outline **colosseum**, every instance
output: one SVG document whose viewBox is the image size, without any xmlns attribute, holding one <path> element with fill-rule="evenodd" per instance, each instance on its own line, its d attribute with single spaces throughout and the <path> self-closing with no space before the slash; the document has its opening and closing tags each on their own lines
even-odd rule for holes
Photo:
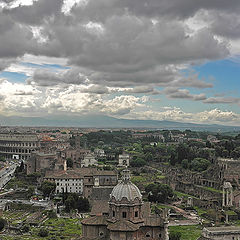
<svg viewBox="0 0 240 240">
<path fill-rule="evenodd" d="M 30 134 L 10 133 L 0 133 L 0 156 L 4 157 L 6 160 L 10 160 L 14 159 L 19 160 L 26 160 L 30 157 L 31 153 L 32 152 L 38 150 L 40 147 L 40 142 L 36 134 Z"/>
</svg>

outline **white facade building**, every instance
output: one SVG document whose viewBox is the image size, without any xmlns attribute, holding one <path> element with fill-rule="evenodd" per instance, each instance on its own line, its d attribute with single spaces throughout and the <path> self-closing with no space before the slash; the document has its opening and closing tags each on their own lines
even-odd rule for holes
<svg viewBox="0 0 240 240">
<path fill-rule="evenodd" d="M 198 238 L 200 239 L 207 240 L 239 240 L 240 238 L 240 228 L 238 227 L 232 226 L 228 226 L 226 227 L 212 227 L 204 228 L 202 232 L 202 237 Z"/>
<path fill-rule="evenodd" d="M 81 163 L 81 167 L 87 167 L 91 165 L 97 165 L 98 161 L 97 163 L 97 160 L 96 160 L 94 155 L 90 153 L 91 154 L 87 154 L 84 158 Z"/>
<path fill-rule="evenodd" d="M 103 149 L 95 149 L 94 152 L 97 157 L 106 157 L 106 155 Z"/>
<path fill-rule="evenodd" d="M 83 179 L 77 178 L 65 178 L 67 179 L 61 178 L 63 179 L 55 179 L 56 187 L 56 193 L 61 193 L 65 192 L 72 193 L 77 193 L 82 194 L 83 192 Z"/>
<path fill-rule="evenodd" d="M 58 172 L 52 175 L 47 176 L 46 175 L 45 180 L 50 181 L 54 181 L 56 184 L 56 188 L 55 193 L 63 193 L 63 192 L 83 194 L 83 179 L 84 177 L 80 174 L 77 173 L 72 170 L 73 171 L 66 171 Z"/>
<path fill-rule="evenodd" d="M 129 154 L 120 154 L 119 157 L 119 161 L 118 166 L 124 166 L 128 167 L 129 166 L 130 156 Z"/>
</svg>

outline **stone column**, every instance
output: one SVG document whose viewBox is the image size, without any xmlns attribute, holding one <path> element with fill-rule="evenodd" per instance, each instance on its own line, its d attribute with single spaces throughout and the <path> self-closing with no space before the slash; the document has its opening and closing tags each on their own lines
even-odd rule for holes
<svg viewBox="0 0 240 240">
<path fill-rule="evenodd" d="M 230 200 L 230 205 L 233 206 L 233 189 L 231 187 Z"/>
<path fill-rule="evenodd" d="M 225 204 L 225 189 L 223 187 L 223 200 L 222 205 L 224 208 Z"/>
<path fill-rule="evenodd" d="M 229 206 L 229 191 L 230 190 L 226 189 L 226 206 Z"/>
</svg>

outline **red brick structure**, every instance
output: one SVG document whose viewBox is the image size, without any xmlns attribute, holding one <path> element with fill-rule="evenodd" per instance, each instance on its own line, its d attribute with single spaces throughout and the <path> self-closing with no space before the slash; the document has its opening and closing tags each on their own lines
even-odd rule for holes
<svg viewBox="0 0 240 240">
<path fill-rule="evenodd" d="M 82 223 L 83 235 L 80 239 L 85 240 L 97 239 L 114 240 L 142 240 L 146 239 L 151 240 L 168 240 L 168 222 L 166 214 L 159 215 L 157 214 L 151 215 L 149 209 L 146 209 L 146 205 L 149 208 L 149 204 L 143 205 L 142 196 L 137 186 L 130 181 L 130 172 L 124 169 L 122 181 L 116 185 L 110 195 L 108 216 L 103 215 L 97 215 L 83 220 Z"/>
</svg>

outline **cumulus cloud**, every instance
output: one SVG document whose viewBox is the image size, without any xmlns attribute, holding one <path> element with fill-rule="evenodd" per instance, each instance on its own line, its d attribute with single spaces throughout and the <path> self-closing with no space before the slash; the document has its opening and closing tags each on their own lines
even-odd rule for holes
<svg viewBox="0 0 240 240">
<path fill-rule="evenodd" d="M 145 106 L 142 104 L 147 100 L 144 97 L 140 98 L 133 96 L 125 95 L 121 95 L 123 96 L 118 96 L 113 99 L 106 101 L 104 105 L 106 106 L 102 109 L 102 112 L 114 115 L 124 115 L 130 113 L 132 110 L 138 108 L 136 107 L 141 107 Z"/>
<path fill-rule="evenodd" d="M 109 93 L 109 89 L 107 87 L 100 85 L 90 85 L 90 86 L 82 90 L 82 92 L 89 93 L 104 94 L 105 94 Z"/>
<path fill-rule="evenodd" d="M 138 87 L 131 88 L 119 89 L 119 92 L 124 91 L 122 92 L 129 93 L 137 93 L 141 94 L 139 93 L 149 94 L 156 95 L 161 93 L 161 92 L 157 90 L 150 86 L 136 86 Z"/>
<path fill-rule="evenodd" d="M 196 116 L 176 108 L 160 112 L 151 112 L 148 108 L 147 97 L 140 98 L 134 95 L 140 94 L 145 95 L 164 94 L 170 99 L 187 99 L 191 101 L 201 101 L 207 104 L 239 104 L 239 99 L 225 96 L 207 97 L 203 90 L 214 87 L 212 82 L 199 76 L 197 72 L 191 72 L 191 66 L 211 60 L 221 59 L 229 56 L 232 42 L 240 39 L 239 28 L 240 24 L 238 16 L 240 5 L 239 0 L 220 1 L 216 0 L 203 0 L 199 1 L 185 0 L 92 0 L 84 1 L 74 0 L 70 2 L 62 0 L 40 0 L 25 4 L 19 4 L 22 0 L 6 0 L 0 6 L 0 71 L 4 70 L 20 72 L 28 76 L 26 83 L 13 84 L 7 81 L 0 81 L 0 95 L 4 96 L 3 102 L 6 111 L 25 112 L 61 112 L 80 113 L 91 112 L 117 116 L 129 116 L 139 109 L 144 109 L 138 116 L 153 118 L 154 117 L 179 120 L 184 119 L 195 120 Z M 44 63 L 67 65 L 70 69 L 36 69 L 20 66 L 19 61 L 26 61 L 39 64 Z M 220 121 L 221 116 L 225 119 L 235 117 L 234 113 L 215 110 L 201 113 L 211 121 Z M 188 22 L 197 15 L 204 24 L 195 29 L 191 28 Z M 192 93 L 192 88 L 201 89 L 200 94 Z"/>
<path fill-rule="evenodd" d="M 205 100 L 206 99 L 206 95 L 204 93 L 196 94 L 190 94 L 190 91 L 186 89 L 180 89 L 172 87 L 167 87 L 169 88 L 165 88 L 163 92 L 170 98 L 188 99 L 191 99 L 197 101 Z"/>
<path fill-rule="evenodd" d="M 151 110 L 145 111 L 142 113 L 133 112 L 129 117 L 130 118 L 146 119 L 159 120 L 181 121 L 183 122 L 202 123 L 206 123 L 227 124 L 239 124 L 240 114 L 235 113 L 231 111 L 224 111 L 217 109 L 195 113 L 192 113 L 186 112 L 179 108 L 175 107 L 166 107 L 163 111 L 159 112 Z"/>
<path fill-rule="evenodd" d="M 240 117 L 240 114 L 237 114 L 231 111 L 222 111 L 218 109 L 212 109 L 214 110 L 206 111 L 202 112 L 197 114 L 198 118 L 199 116 L 200 121 L 205 122 L 235 122 L 233 121 L 237 120 L 239 121 Z"/>
<path fill-rule="evenodd" d="M 226 97 L 211 97 L 209 98 L 208 98 L 203 101 L 204 103 L 217 104 L 239 104 L 240 102 L 240 98 Z"/>
</svg>

